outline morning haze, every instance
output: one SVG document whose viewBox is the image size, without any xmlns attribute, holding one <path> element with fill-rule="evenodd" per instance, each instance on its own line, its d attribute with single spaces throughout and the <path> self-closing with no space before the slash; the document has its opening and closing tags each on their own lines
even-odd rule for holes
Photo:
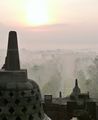
<svg viewBox="0 0 98 120">
<path fill-rule="evenodd" d="M 96 57 L 96 52 L 92 53 L 77 53 L 79 52 L 74 53 L 67 51 L 66 53 L 66 49 L 74 50 L 77 49 L 81 49 L 94 50 L 98 49 L 98 34 L 97 36 L 98 28 L 98 0 L 74 0 L 76 1 L 70 0 L 61 0 L 59 3 L 59 0 L 24 0 L 19 1 L 15 0 L 6 0 L 8 1 L 2 0 L 4 1 L 0 1 L 0 6 L 2 9 L 0 12 L 1 16 L 0 17 L 1 20 L 0 25 L 0 49 L 4 49 L 7 48 L 7 37 L 9 30 L 16 30 L 18 34 L 18 40 L 22 65 L 23 68 L 28 68 L 30 77 L 35 80 L 39 83 L 43 92 L 46 91 L 46 87 L 48 84 L 52 85 L 52 79 L 54 79 L 54 84 L 58 79 L 58 84 L 57 89 L 60 83 L 60 89 L 52 91 L 56 96 L 61 88 L 64 90 L 62 90 L 66 95 L 70 93 L 73 85 L 74 84 L 74 80 L 77 76 L 81 79 L 79 75 L 76 74 L 81 73 L 83 78 L 84 75 L 86 80 L 88 80 L 89 76 L 88 70 L 90 65 L 94 64 L 94 60 Z M 0 53 L 1 60 L 0 66 L 1 68 L 5 57 L 4 51 Z M 31 52 L 33 51 L 42 51 L 40 52 Z M 87 61 L 88 65 L 84 62 Z M 36 71 L 36 65 L 38 69 Z M 85 86 L 83 84 L 82 88 Z M 64 92 L 66 88 L 66 93 Z M 50 73 L 47 71 L 51 71 Z M 61 82 L 59 81 L 61 78 Z M 82 75 L 81 70 L 83 73 Z M 43 75 L 46 74 L 46 76 Z M 85 84 L 87 83 L 82 83 Z"/>
</svg>

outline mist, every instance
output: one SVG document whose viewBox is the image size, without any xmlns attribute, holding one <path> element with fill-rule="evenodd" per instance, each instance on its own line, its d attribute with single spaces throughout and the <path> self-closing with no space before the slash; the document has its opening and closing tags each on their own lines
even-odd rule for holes
<svg viewBox="0 0 98 120">
<path fill-rule="evenodd" d="M 43 26 L 33 27 L 14 26 L 10 26 L 1 23 L 0 26 L 1 26 L 0 29 L 1 34 L 0 35 L 0 48 L 4 49 L 7 48 L 7 41 L 8 33 L 10 30 L 14 30 L 17 31 L 18 35 L 19 48 L 21 49 L 24 48 L 32 51 L 43 50 L 48 50 L 65 49 L 72 49 L 70 50 L 79 49 L 97 49 L 98 39 L 97 33 L 98 29 L 98 25 L 93 23 L 93 24 L 81 22 L 82 23 L 72 23 L 56 24 Z"/>
<path fill-rule="evenodd" d="M 50 50 L 44 51 L 35 51 L 37 52 L 27 50 L 25 49 L 21 49 L 20 52 L 20 57 L 21 67 L 22 69 L 26 69 L 27 67 L 28 73 L 28 77 L 32 79 L 37 82 L 40 88 L 43 95 L 46 94 L 51 94 L 55 97 L 59 96 L 59 92 L 62 91 L 63 97 L 70 95 L 74 87 L 75 83 L 75 79 L 77 78 L 79 82 L 79 86 L 81 90 L 83 93 L 88 92 L 90 92 L 90 94 L 94 99 L 97 95 L 97 80 L 98 76 L 97 71 L 98 63 L 98 59 L 97 54 L 98 56 L 98 51 L 79 50 L 74 51 L 68 50 L 54 50 L 48 51 Z M 5 50 L 0 50 L 0 67 L 2 67 L 4 63 L 5 55 Z"/>
</svg>

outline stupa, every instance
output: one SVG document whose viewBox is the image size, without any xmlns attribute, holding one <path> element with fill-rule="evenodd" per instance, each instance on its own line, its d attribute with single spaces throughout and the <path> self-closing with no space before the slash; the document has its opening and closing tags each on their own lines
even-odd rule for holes
<svg viewBox="0 0 98 120">
<path fill-rule="evenodd" d="M 74 98 L 78 98 L 79 94 L 80 96 L 81 91 L 78 84 L 78 80 L 76 78 L 75 83 L 75 87 L 73 89 L 73 93 L 72 91 L 71 96 L 76 97 Z"/>
<path fill-rule="evenodd" d="M 41 103 L 41 95 L 39 87 L 33 80 L 28 79 L 27 72 L 28 71 L 24 69 L 20 69 L 19 51 L 18 48 L 17 33 L 14 31 L 10 31 L 9 33 L 8 44 L 7 55 L 5 61 L 5 63 L 0 71 L 0 120 L 44 120 L 45 117 L 42 104 Z"/>
</svg>

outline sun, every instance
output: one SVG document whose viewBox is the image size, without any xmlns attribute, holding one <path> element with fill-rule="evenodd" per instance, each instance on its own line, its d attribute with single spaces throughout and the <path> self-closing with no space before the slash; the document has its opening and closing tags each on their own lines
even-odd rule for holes
<svg viewBox="0 0 98 120">
<path fill-rule="evenodd" d="M 47 10 L 48 7 L 45 1 L 46 0 L 28 0 L 28 3 L 26 5 L 26 18 L 27 24 L 31 26 L 35 26 L 44 25 L 49 23 L 49 21 L 48 8 Z"/>
</svg>

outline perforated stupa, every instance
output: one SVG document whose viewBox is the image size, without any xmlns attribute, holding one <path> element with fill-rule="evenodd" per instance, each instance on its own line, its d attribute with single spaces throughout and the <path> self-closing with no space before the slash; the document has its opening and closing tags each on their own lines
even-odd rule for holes
<svg viewBox="0 0 98 120">
<path fill-rule="evenodd" d="M 9 34 L 8 44 L 7 55 L 5 61 L 5 63 L 0 71 L 0 120 L 44 120 L 44 113 L 43 108 L 41 102 L 41 94 L 39 88 L 39 86 L 32 80 L 28 79 L 27 74 L 27 70 L 20 69 L 20 64 L 18 47 L 17 34 L 15 31 L 10 31 Z"/>
</svg>

